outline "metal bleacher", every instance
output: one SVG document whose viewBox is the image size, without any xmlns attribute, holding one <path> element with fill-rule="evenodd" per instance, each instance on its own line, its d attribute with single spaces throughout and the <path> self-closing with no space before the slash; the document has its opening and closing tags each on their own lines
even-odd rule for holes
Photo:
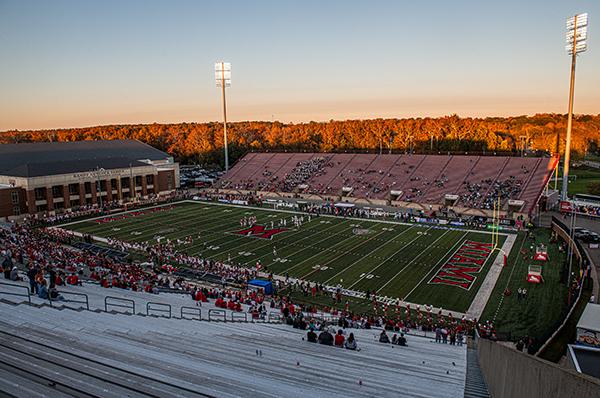
<svg viewBox="0 0 600 398">
<path fill-rule="evenodd" d="M 46 396 L 59 397 L 77 396 L 128 397 L 372 397 L 451 397 L 464 396 L 467 370 L 467 347 L 437 344 L 429 337 L 408 336 L 408 346 L 402 347 L 378 343 L 379 330 L 347 330 L 355 334 L 360 351 L 354 351 L 304 342 L 305 332 L 280 323 L 228 322 L 205 322 L 171 317 L 125 314 L 96 308 L 101 302 L 101 288 L 96 286 L 76 287 L 77 292 L 87 292 L 91 309 L 52 307 L 34 297 L 32 305 L 12 298 L 0 298 L 0 368 L 5 373 L 0 380 L 0 395 L 38 397 Z M 117 289 L 108 289 L 115 299 L 136 300 L 138 305 L 133 312 L 138 314 L 144 300 L 160 300 L 174 308 L 191 299 L 169 294 L 153 295 Z M 201 311 L 211 310 L 207 304 Z"/>
</svg>

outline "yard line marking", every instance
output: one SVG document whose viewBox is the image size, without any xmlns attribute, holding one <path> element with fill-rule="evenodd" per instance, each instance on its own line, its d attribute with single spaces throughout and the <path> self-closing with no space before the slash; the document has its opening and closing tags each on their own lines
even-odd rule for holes
<svg viewBox="0 0 600 398">
<path fill-rule="evenodd" d="M 286 259 L 292 256 L 305 250 L 312 246 L 303 246 L 301 249 L 294 252 L 288 255 L 286 255 Z M 341 231 L 333 234 L 328 238 L 345 233 L 348 230 L 345 228 Z M 297 241 L 297 242 L 314 237 L 313 235 L 303 238 Z M 275 263 L 274 261 L 270 262 L 264 266 L 267 267 Z M 269 252 L 256 259 L 259 259 L 269 255 L 270 254 Z M 293 245 L 289 244 L 282 248 L 282 250 Z M 337 224 L 338 226 L 346 222 L 346 220 L 345 220 L 341 223 Z M 288 272 L 288 270 L 295 267 L 295 266 L 285 270 L 284 272 Z M 333 227 L 329 227 L 325 230 L 327 230 L 332 228 L 336 226 L 331 226 Z"/>
<path fill-rule="evenodd" d="M 359 262 L 366 257 L 370 256 L 371 254 L 377 250 L 378 250 L 383 246 L 385 246 L 388 242 L 385 243 L 376 247 L 371 251 L 365 255 L 362 256 L 357 260 L 334 275 L 330 278 L 325 281 L 324 283 L 328 283 L 328 282 L 358 263 Z M 364 244 L 387 231 L 381 231 L 380 233 L 374 236 L 361 244 L 360 246 L 364 245 Z M 308 274 L 309 276 L 312 272 Z"/>
<path fill-rule="evenodd" d="M 317 231 L 313 228 L 309 228 L 303 230 L 301 229 L 296 232 L 287 235 L 284 239 L 285 240 L 294 236 L 298 234 L 303 233 L 309 231 Z M 273 241 L 268 241 L 270 242 L 254 249 L 255 253 L 256 252 L 269 246 L 275 245 Z M 343 224 L 346 220 L 341 221 L 343 222 L 328 227 L 322 231 L 316 233 L 320 233 L 336 227 Z M 253 261 L 257 260 L 266 256 L 273 253 L 268 252 L 267 253 L 259 257 L 251 260 Z M 251 241 L 236 247 L 236 249 L 245 245 L 257 242 L 255 240 L 251 240 Z M 308 237 L 302 238 L 297 241 L 298 242 L 305 240 L 305 239 L 314 238 L 314 235 L 309 235 Z M 289 244 L 286 244 L 286 245 L 280 249 L 283 250 L 287 247 L 292 245 Z M 239 255 L 232 257 L 232 261 L 235 258 L 240 257 Z M 216 256 L 223 253 L 219 253 L 214 255 Z"/>
<path fill-rule="evenodd" d="M 403 250 L 413 243 L 413 242 L 422 237 L 427 235 L 417 235 L 415 238 L 408 242 L 403 246 L 387 258 L 385 259 L 373 269 L 367 272 L 365 272 L 365 276 L 369 274 L 371 274 L 377 269 L 387 262 L 396 255 Z M 346 289 L 350 289 L 365 278 L 366 277 L 360 277 L 360 278 Z M 406 232 L 412 228 L 412 227 L 407 229 L 403 232 Z M 403 234 L 398 235 L 399 236 Z"/>
<path fill-rule="evenodd" d="M 415 225 L 424 228 L 432 228 L 435 226 L 439 229 L 463 231 L 475 232 L 483 234 L 494 234 L 494 231 L 476 230 L 461 228 L 454 228 L 439 224 L 434 225 L 426 224 L 422 224 L 415 222 L 412 223 L 393 220 L 350 217 L 343 217 L 326 214 L 319 214 L 318 217 L 341 218 L 363 222 L 382 223 L 386 224 L 410 226 Z M 177 203 L 201 203 L 213 205 L 217 205 L 244 208 L 244 209 L 251 208 L 260 210 L 261 208 L 252 206 L 238 205 L 221 203 L 205 202 L 200 202 L 187 199 Z M 301 214 L 305 215 L 310 213 L 298 211 L 275 209 L 269 209 L 265 211 L 268 211 L 297 214 Z M 500 232 L 501 235 L 507 236 L 509 234 L 507 233 Z"/>
<path fill-rule="evenodd" d="M 299 263 L 289 268 L 284 271 L 289 273 L 290 270 L 295 268 L 313 258 L 323 254 L 320 252 L 317 253 L 303 260 Z M 346 238 L 341 241 L 336 243 L 330 247 L 330 249 L 339 245 L 346 242 L 351 239 L 356 238 L 356 235 L 352 235 L 347 238 Z M 341 256 L 337 256 L 321 265 L 325 265 L 330 263 L 336 260 Z M 360 246 L 365 243 L 366 243 L 371 239 L 378 235 L 374 235 L 373 237 L 358 245 L 359 246 Z M 312 274 L 313 270 L 308 274 L 300 278 L 300 279 L 304 279 L 305 276 Z M 307 250 L 307 247 L 305 247 L 305 248 L 301 250 Z M 381 233 L 385 232 L 386 231 L 382 231 Z M 341 232 L 345 232 L 347 231 L 343 231 Z"/>
<path fill-rule="evenodd" d="M 424 251 L 420 253 L 415 257 L 408 263 L 397 273 L 391 278 L 382 286 L 378 289 L 377 288 L 377 292 L 379 292 L 388 285 L 401 273 L 410 265 L 418 259 L 424 254 L 425 254 L 425 251 Z M 433 242 L 428 246 L 432 246 L 450 231 L 448 230 L 447 230 L 441 235 Z"/>
<path fill-rule="evenodd" d="M 405 301 L 417 288 L 430 274 L 434 270 L 440 265 L 440 270 L 441 268 L 440 262 L 445 261 L 454 255 L 458 249 L 454 249 L 460 242 L 464 243 L 464 239 L 470 232 L 466 232 L 446 253 L 445 255 L 441 257 L 439 261 L 433 266 L 413 288 L 409 293 L 404 296 Z"/>
<path fill-rule="evenodd" d="M 257 242 L 253 239 L 248 239 L 248 237 L 243 235 L 238 235 L 230 233 L 229 238 L 224 244 L 231 244 L 239 241 L 245 243 L 240 243 L 240 244 L 231 248 L 227 248 L 219 253 L 216 253 L 208 257 L 209 259 L 220 255 L 224 253 L 228 250 L 236 250 L 241 247 L 252 244 Z M 303 231 L 304 230 L 299 229 L 295 232 L 286 235 L 286 239 L 294 235 L 309 230 L 313 230 L 309 228 Z M 310 221 L 306 221 L 305 225 L 309 224 L 314 225 L 313 221 L 315 221 L 315 218 Z M 261 249 L 272 244 L 273 241 L 269 240 L 269 243 L 260 247 Z M 222 235 L 217 238 L 211 241 L 217 241 L 226 237 Z M 269 222 L 265 221 L 262 225 L 267 227 Z M 293 226 L 291 226 L 288 231 L 292 230 Z M 226 233 L 233 231 L 223 231 Z M 246 227 L 240 227 L 241 228 L 248 228 Z"/>
</svg>

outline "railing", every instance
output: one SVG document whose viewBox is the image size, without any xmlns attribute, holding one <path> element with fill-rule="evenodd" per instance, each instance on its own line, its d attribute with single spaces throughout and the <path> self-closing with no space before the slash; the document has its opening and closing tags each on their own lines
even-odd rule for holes
<svg viewBox="0 0 600 398">
<path fill-rule="evenodd" d="M 208 314 L 208 320 L 210 321 L 214 320 L 218 321 L 222 319 L 223 322 L 226 322 L 226 311 L 221 309 L 209 309 Z M 220 319 L 212 319 L 214 318 L 222 318 Z"/>
<path fill-rule="evenodd" d="M 243 312 L 231 312 L 231 321 L 234 322 L 238 321 L 239 322 L 248 322 L 247 313 Z"/>
<path fill-rule="evenodd" d="M 133 300 L 121 298 L 113 296 L 106 296 L 104 300 L 105 306 L 105 312 L 108 312 L 108 307 L 114 307 L 131 309 L 132 310 L 132 314 L 135 314 L 135 301 Z M 116 301 L 114 302 L 109 302 L 109 300 Z"/>
<path fill-rule="evenodd" d="M 282 320 L 282 315 L 280 312 L 276 312 L 272 311 L 268 313 L 267 320 L 268 322 L 272 322 L 274 320 L 280 323 Z"/>
<path fill-rule="evenodd" d="M 23 286 L 15 284 L 3 282 L 0 282 L 0 285 L 4 286 L 8 286 L 22 290 L 24 289 L 27 293 L 12 292 L 8 291 L 0 290 L 0 295 L 6 295 L 22 297 L 26 297 L 28 300 L 29 304 L 31 304 L 31 294 L 29 289 L 27 286 Z"/>
<path fill-rule="evenodd" d="M 49 293 L 48 299 L 51 306 L 53 301 L 65 302 L 79 304 L 84 304 L 86 309 L 88 310 L 90 309 L 89 304 L 89 298 L 87 294 L 81 293 L 76 293 L 63 291 L 59 291 L 58 294 L 63 296 L 71 296 L 80 297 L 84 298 L 80 301 L 73 299 L 66 299 L 62 300 L 58 299 L 52 299 Z"/>
<path fill-rule="evenodd" d="M 197 312 L 197 320 L 200 321 L 202 320 L 201 312 L 201 308 L 183 306 L 180 309 L 180 318 L 183 319 L 196 319 L 195 317 L 189 318 L 185 316 L 195 316 Z"/>
<path fill-rule="evenodd" d="M 168 316 L 166 315 L 158 315 L 160 316 L 170 318 L 172 317 L 172 308 L 170 304 L 154 302 L 148 302 L 146 305 L 146 314 L 149 315 L 154 315 L 150 313 L 152 312 L 157 312 L 161 314 L 168 314 Z"/>
</svg>

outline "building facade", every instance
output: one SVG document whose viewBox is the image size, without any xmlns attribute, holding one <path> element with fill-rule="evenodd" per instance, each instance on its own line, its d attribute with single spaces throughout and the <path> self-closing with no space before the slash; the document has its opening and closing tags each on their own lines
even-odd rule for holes
<svg viewBox="0 0 600 398">
<path fill-rule="evenodd" d="M 148 145 L 134 140 L 116 140 L 112 141 L 90 141 L 16 144 L 0 145 L 0 217 L 16 216 L 25 213 L 58 212 L 83 206 L 96 204 L 101 205 L 114 202 L 122 203 L 149 197 L 153 195 L 165 195 L 177 190 L 179 183 L 179 166 L 171 156 Z"/>
</svg>

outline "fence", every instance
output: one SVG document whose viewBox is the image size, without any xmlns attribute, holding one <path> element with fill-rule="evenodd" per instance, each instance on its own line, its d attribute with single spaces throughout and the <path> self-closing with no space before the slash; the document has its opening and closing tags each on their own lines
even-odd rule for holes
<svg viewBox="0 0 600 398">
<path fill-rule="evenodd" d="M 523 353 L 489 340 L 476 338 L 475 343 L 481 369 L 490 393 L 494 397 L 529 398 L 564 397 L 597 397 L 600 390 L 600 379 L 590 377 L 562 367 L 534 356 Z"/>
<path fill-rule="evenodd" d="M 572 293 L 569 290 L 568 295 L 574 294 L 575 299 L 570 301 L 569 305 L 563 309 L 559 320 L 549 330 L 544 337 L 544 342 L 538 350 L 536 355 L 541 355 L 566 325 L 573 312 L 581 298 L 583 289 L 583 285 L 586 278 L 578 285 L 577 291 Z M 575 239 L 571 239 L 570 230 L 562 221 L 555 217 L 552 217 L 551 227 L 567 244 L 571 248 L 573 255 L 577 261 L 575 269 L 584 269 L 590 261 L 580 242 Z M 569 283 L 571 276 L 567 274 L 567 283 Z"/>
<path fill-rule="evenodd" d="M 135 312 L 135 301 L 130 299 L 126 299 L 113 296 L 106 296 L 104 300 L 105 308 L 105 312 L 108 312 L 108 308 L 111 307 L 131 309 L 133 315 Z"/>
<path fill-rule="evenodd" d="M 62 299 L 52 299 L 50 296 L 48 299 L 51 306 L 53 306 L 53 302 L 57 301 L 62 303 L 66 302 L 68 303 L 83 304 L 88 311 L 90 309 L 89 304 L 89 298 L 87 294 L 82 293 L 78 293 L 63 291 L 59 291 L 58 294 L 64 298 Z M 82 300 L 72 299 L 65 298 L 71 296 L 76 298 L 81 296 Z"/>
<path fill-rule="evenodd" d="M 180 318 L 183 319 L 189 319 L 196 320 L 195 316 L 197 315 L 197 320 L 200 321 L 202 320 L 202 313 L 200 308 L 183 306 L 180 309 Z M 187 317 L 189 316 L 193 316 L 191 318 Z"/>
<path fill-rule="evenodd" d="M 226 322 L 226 311 L 221 309 L 209 309 L 208 314 L 208 320 L 211 321 L 218 321 L 223 320 L 221 321 Z"/>
<path fill-rule="evenodd" d="M 146 305 L 146 315 L 150 316 L 151 315 L 155 316 L 155 313 L 159 313 L 158 317 L 159 316 L 170 318 L 172 317 L 172 308 L 170 304 L 161 303 L 155 302 L 148 302 Z M 168 314 L 166 315 L 161 315 L 163 314 Z"/>
<path fill-rule="evenodd" d="M 208 309 L 208 316 L 206 320 L 211 321 L 220 321 L 227 322 L 229 317 L 229 322 L 256 322 L 281 323 L 283 318 L 281 313 L 272 311 L 259 319 L 254 319 L 246 312 L 238 312 L 232 311 L 228 317 L 227 311 L 222 309 Z M 119 310 L 120 313 L 125 313 L 136 314 L 136 300 L 107 295 L 104 298 L 104 312 Z M 70 303 L 79 304 L 78 308 L 90 309 L 89 296 L 84 293 L 78 293 L 66 291 L 60 291 L 57 293 L 63 298 L 48 299 L 48 303 L 52 308 L 58 304 Z M 0 282 L 0 296 L 3 295 L 22 297 L 27 299 L 28 304 L 32 304 L 31 294 L 30 289 L 26 286 L 10 283 Z M 178 318 L 173 313 L 173 309 L 171 304 L 158 302 L 146 302 L 146 316 L 159 316 L 167 318 Z M 202 311 L 200 307 L 182 306 L 179 309 L 179 319 L 184 319 L 202 321 Z M 14 301 L 13 302 L 18 303 L 21 301 Z"/>
<path fill-rule="evenodd" d="M 9 283 L 4 282 L 0 282 L 0 288 L 3 290 L 0 290 L 0 295 L 5 295 L 12 296 L 23 297 L 27 298 L 29 304 L 31 304 L 31 296 L 29 288 L 25 286 Z M 12 289 L 17 291 L 10 291 Z M 5 291 L 7 288 L 9 291 Z"/>
</svg>

